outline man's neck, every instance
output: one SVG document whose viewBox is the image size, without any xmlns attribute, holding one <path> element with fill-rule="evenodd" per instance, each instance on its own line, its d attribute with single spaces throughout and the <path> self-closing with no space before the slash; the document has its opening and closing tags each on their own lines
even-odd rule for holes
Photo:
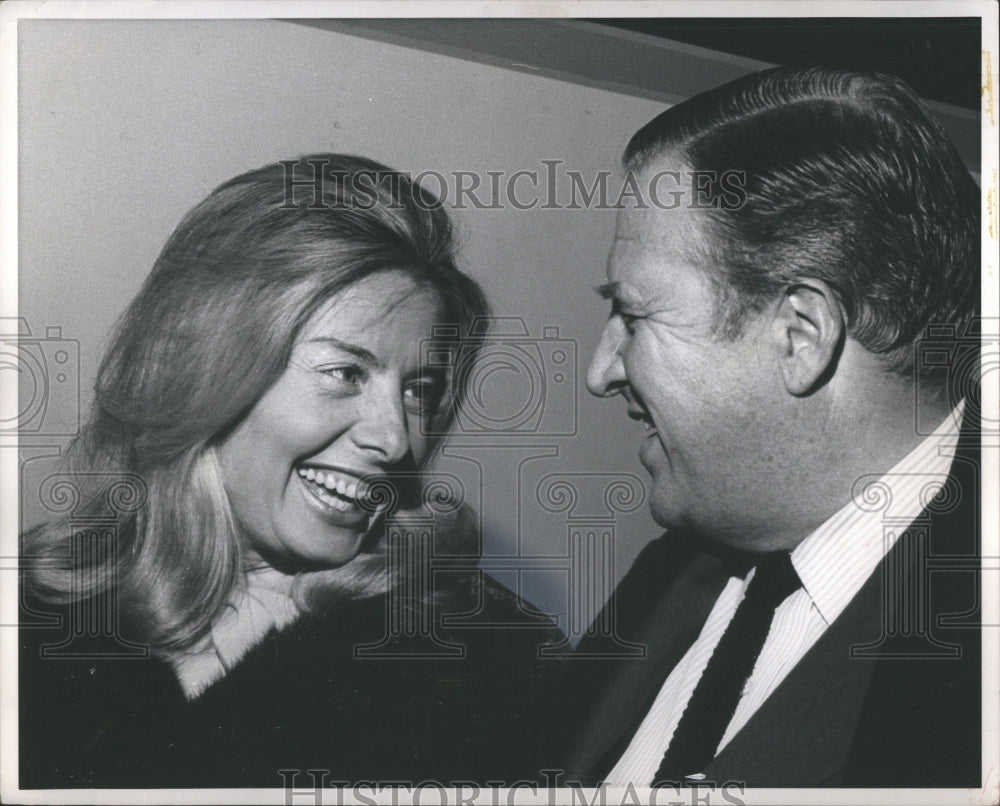
<svg viewBox="0 0 1000 806">
<path fill-rule="evenodd" d="M 890 378 L 846 391 L 833 390 L 827 405 L 816 406 L 812 412 L 795 424 L 802 433 L 814 433 L 815 439 L 804 441 L 799 464 L 778 491 L 771 514 L 762 511 L 758 535 L 734 535 L 727 542 L 742 547 L 751 546 L 754 551 L 790 551 L 852 499 L 852 492 L 860 481 L 880 478 L 919 446 L 929 431 L 916 425 L 918 408 L 922 423 L 933 423 L 934 428 L 951 415 L 951 407 L 943 396 L 915 396 L 912 381 Z"/>
</svg>

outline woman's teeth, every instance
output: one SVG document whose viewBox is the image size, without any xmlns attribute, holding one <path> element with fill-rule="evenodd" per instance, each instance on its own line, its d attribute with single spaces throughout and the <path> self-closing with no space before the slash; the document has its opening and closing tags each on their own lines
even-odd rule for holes
<svg viewBox="0 0 1000 806">
<path fill-rule="evenodd" d="M 334 508 L 343 511 L 360 506 L 358 493 L 359 485 L 357 481 L 336 474 L 331 472 L 302 467 L 297 470 L 300 477 L 312 483 L 317 496 Z"/>
</svg>

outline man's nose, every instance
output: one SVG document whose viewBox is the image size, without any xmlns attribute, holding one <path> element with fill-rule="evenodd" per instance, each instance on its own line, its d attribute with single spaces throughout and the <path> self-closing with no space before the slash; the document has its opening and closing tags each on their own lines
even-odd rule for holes
<svg viewBox="0 0 1000 806">
<path fill-rule="evenodd" d="M 620 353 L 621 342 L 624 335 L 623 327 L 613 318 L 608 321 L 589 365 L 586 379 L 588 390 L 593 394 L 600 397 L 612 395 L 620 391 L 626 381 L 626 375 Z"/>
<path fill-rule="evenodd" d="M 359 402 L 358 418 L 351 431 L 352 439 L 358 447 L 365 451 L 376 455 L 376 461 L 389 464 L 401 461 L 409 451 L 409 434 L 407 418 L 399 388 L 387 379 L 380 383 L 372 384 Z"/>
</svg>

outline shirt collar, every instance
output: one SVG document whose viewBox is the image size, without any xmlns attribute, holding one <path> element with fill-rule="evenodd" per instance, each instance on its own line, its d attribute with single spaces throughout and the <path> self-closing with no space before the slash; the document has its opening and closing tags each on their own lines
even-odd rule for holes
<svg viewBox="0 0 1000 806">
<path fill-rule="evenodd" d="M 792 561 L 806 592 L 826 623 L 831 624 L 846 607 L 891 548 L 901 531 L 923 511 L 930 497 L 929 490 L 937 490 L 947 479 L 957 445 L 965 402 L 964 398 L 933 433 L 925 439 L 895 466 L 878 479 L 855 485 L 851 501 L 822 524 L 792 551 Z M 897 528 L 886 528 L 891 523 Z"/>
</svg>

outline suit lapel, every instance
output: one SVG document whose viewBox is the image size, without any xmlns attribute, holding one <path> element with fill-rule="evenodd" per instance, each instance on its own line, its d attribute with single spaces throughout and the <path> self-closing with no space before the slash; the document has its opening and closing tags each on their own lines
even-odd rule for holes
<svg viewBox="0 0 1000 806">
<path fill-rule="evenodd" d="M 607 661 L 581 661 L 589 664 L 604 663 L 603 683 L 596 700 L 588 704 L 580 703 L 590 711 L 583 727 L 574 739 L 569 757 L 568 780 L 595 780 L 606 774 L 622 754 L 654 700 L 667 676 L 695 640 L 726 582 L 729 574 L 718 559 L 707 554 L 695 554 L 683 568 L 662 566 L 663 591 L 646 588 L 645 614 L 637 629 L 629 631 L 628 639 L 646 647 L 645 657 Z"/>
<path fill-rule="evenodd" d="M 849 784 L 842 776 L 849 761 L 860 721 L 867 713 L 866 698 L 875 672 L 888 664 L 893 674 L 907 674 L 896 659 L 850 658 L 850 646 L 878 640 L 882 633 L 886 566 L 900 571 L 906 539 L 901 538 L 839 617 L 705 771 L 708 781 L 740 780 L 752 786 L 813 786 Z M 693 553 L 682 563 L 653 553 L 645 563 L 663 569 L 663 582 L 633 569 L 616 592 L 632 603 L 621 624 L 629 629 L 626 638 L 646 645 L 645 658 L 609 662 L 601 672 L 603 683 L 595 699 L 578 704 L 589 711 L 572 747 L 569 779 L 592 783 L 608 773 L 623 752 L 649 710 L 666 677 L 695 640 L 729 575 L 721 561 L 704 553 Z M 957 490 L 960 506 L 944 515 L 932 504 L 917 520 L 931 519 L 932 553 L 977 555 L 978 469 L 978 432 L 968 420 L 963 427 L 959 450 L 946 487 Z"/>
<path fill-rule="evenodd" d="M 753 786 L 791 787 L 817 785 L 831 781 L 847 761 L 859 712 L 875 666 L 875 661 L 850 657 L 850 645 L 877 632 L 881 611 L 882 574 L 880 565 L 850 604 L 705 771 L 707 778 L 715 781 L 738 780 Z"/>
<path fill-rule="evenodd" d="M 893 601 L 888 601 L 887 574 L 902 574 L 913 580 L 912 585 L 927 585 L 916 559 L 920 548 L 914 529 L 926 529 L 931 554 L 974 557 L 979 549 L 975 539 L 978 522 L 978 430 L 968 419 L 963 425 L 958 451 L 944 487 L 947 500 L 958 501 L 953 508 L 932 501 L 904 532 L 849 605 L 706 770 L 709 781 L 740 780 L 752 786 L 786 787 L 848 784 L 840 779 L 846 767 L 857 766 L 856 733 L 867 720 L 883 730 L 893 716 L 880 711 L 888 695 L 868 696 L 874 678 L 893 691 L 917 683 L 909 679 L 920 670 L 913 661 L 901 663 L 900 657 L 851 657 L 851 647 L 879 642 L 889 654 L 892 647 L 915 636 L 884 636 L 886 607 L 902 611 L 913 606 L 897 584 Z M 932 613 L 947 613 L 956 600 L 967 606 L 969 590 L 962 590 L 956 595 L 934 597 Z M 860 760 L 876 769 L 876 779 L 887 780 L 876 759 L 885 755 L 885 747 L 868 747 L 867 758 Z M 932 659 L 932 663 L 956 674 L 962 671 L 957 663 Z M 944 580 L 966 589 L 970 580 L 953 576 Z M 891 730 L 882 737 L 885 742 L 892 739 Z"/>
</svg>

